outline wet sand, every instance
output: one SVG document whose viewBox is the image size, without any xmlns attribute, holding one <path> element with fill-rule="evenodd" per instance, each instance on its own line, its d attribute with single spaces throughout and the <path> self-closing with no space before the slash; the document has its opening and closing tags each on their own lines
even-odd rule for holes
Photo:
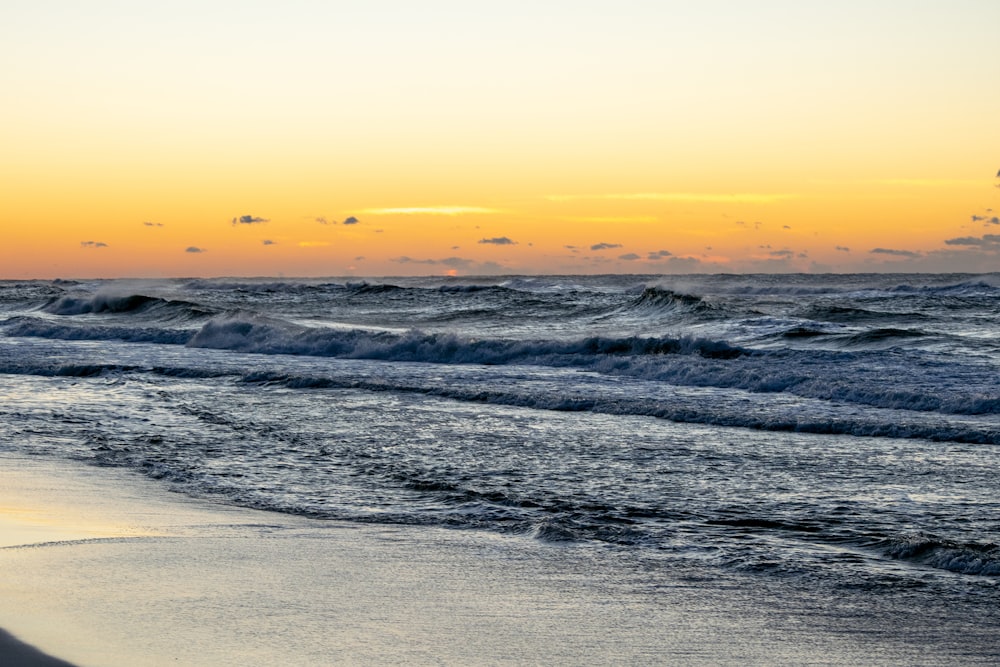
<svg viewBox="0 0 1000 667">
<path fill-rule="evenodd" d="M 498 664 L 903 664 L 919 656 L 879 642 L 862 642 L 837 630 L 795 632 L 797 610 L 748 606 L 723 589 L 657 578 L 655 595 L 640 577 L 608 568 L 599 549 L 544 544 L 530 538 L 401 526 L 359 526 L 229 507 L 168 492 L 160 484 L 119 470 L 89 467 L 43 459 L 0 455 L 0 625 L 19 639 L 80 667 L 163 665 Z M 19 666 L 59 664 L 6 637 L 0 640 L 0 663 Z"/>
</svg>

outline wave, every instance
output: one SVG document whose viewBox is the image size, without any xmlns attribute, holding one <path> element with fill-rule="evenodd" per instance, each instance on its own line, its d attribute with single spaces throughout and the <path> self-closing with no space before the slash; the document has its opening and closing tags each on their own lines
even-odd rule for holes
<svg viewBox="0 0 1000 667">
<path fill-rule="evenodd" d="M 806 338 L 816 338 L 830 335 L 831 332 L 805 326 L 797 326 L 784 331 L 779 335 L 783 338 L 793 339 Z"/>
<path fill-rule="evenodd" d="M 67 295 L 51 298 L 40 310 L 58 316 L 74 316 L 90 314 L 125 314 L 156 313 L 160 316 L 166 316 L 172 319 L 202 319 L 213 315 L 217 312 L 196 303 L 180 300 L 172 300 L 138 294 L 117 294 L 105 292 L 99 292 L 88 296 L 73 296 Z"/>
<path fill-rule="evenodd" d="M 244 312 L 215 317 L 197 329 L 100 325 L 71 321 L 67 323 L 29 317 L 14 317 L 2 323 L 7 335 L 65 340 L 108 340 L 175 345 L 266 355 L 288 355 L 461 365 L 528 365 L 557 368 L 570 368 L 676 386 L 735 389 L 756 394 L 784 394 L 823 401 L 857 404 L 880 408 L 962 415 L 1000 415 L 1000 403 L 993 365 L 971 359 L 959 365 L 942 365 L 915 349 L 903 356 L 893 352 L 897 338 L 916 334 L 880 330 L 867 336 L 893 344 L 892 350 L 879 350 L 870 342 L 860 350 L 792 349 L 758 350 L 740 347 L 721 340 L 693 337 L 592 336 L 572 339 L 519 339 L 479 338 L 448 333 L 312 327 Z M 802 331 L 792 335 L 813 335 Z"/>
<path fill-rule="evenodd" d="M 843 344 L 851 346 L 867 346 L 905 339 L 926 338 L 934 335 L 921 330 L 909 329 L 887 328 L 878 328 L 844 336 L 838 338 Z"/>
<path fill-rule="evenodd" d="M 975 280 L 963 281 L 941 285 L 920 285 L 900 284 L 889 289 L 889 293 L 916 294 L 928 294 L 958 296 L 975 296 L 988 295 L 995 296 L 1000 294 L 1000 287 L 986 280 Z"/>
<path fill-rule="evenodd" d="M 192 329 L 173 329 L 158 327 L 112 326 L 85 325 L 56 323 L 32 317 L 21 316 L 4 321 L 5 333 L 9 336 L 81 341 L 87 340 L 100 341 L 104 340 L 137 343 L 154 343 L 172 345 L 185 345 L 194 333 Z"/>
<path fill-rule="evenodd" d="M 475 339 L 453 334 L 426 333 L 414 330 L 403 334 L 355 329 L 347 330 L 301 327 L 284 321 L 253 317 L 237 317 L 217 318 L 207 323 L 187 342 L 188 346 L 264 354 L 280 354 L 454 364 L 459 363 L 494 365 L 518 363 L 559 366 L 575 365 L 574 361 L 583 358 L 588 362 L 595 356 L 614 356 L 618 357 L 678 354 L 694 354 L 711 358 L 733 358 L 745 352 L 722 341 L 695 338 L 591 337 L 567 341 L 550 340 Z"/>
<path fill-rule="evenodd" d="M 814 306 L 804 311 L 799 315 L 805 319 L 822 322 L 829 322 L 850 324 L 854 323 L 905 322 L 929 320 L 934 318 L 922 313 L 900 313 L 877 311 L 856 307 L 838 306 L 828 305 L 826 306 Z"/>
<path fill-rule="evenodd" d="M 971 575 L 1000 576 L 1000 548 L 997 544 L 961 543 L 924 536 L 913 536 L 897 539 L 884 539 L 877 545 L 884 555 L 890 558 L 957 573 Z"/>
<path fill-rule="evenodd" d="M 635 301 L 630 304 L 630 308 L 639 309 L 686 309 L 694 311 L 703 310 L 714 310 L 713 306 L 707 303 L 702 297 L 678 292 L 659 287 L 647 287 Z"/>
<path fill-rule="evenodd" d="M 749 411 L 747 406 L 712 406 L 708 402 L 695 400 L 663 400 L 643 397 L 625 398 L 588 394 L 561 393 L 557 391 L 534 392 L 496 387 L 429 384 L 354 377 L 336 377 L 265 371 L 251 371 L 242 376 L 242 382 L 280 386 L 294 389 L 356 389 L 366 391 L 412 393 L 467 402 L 492 404 L 562 412 L 589 412 L 619 416 L 641 416 L 658 418 L 676 422 L 751 429 L 766 431 L 912 439 L 975 444 L 1000 444 L 1000 429 L 976 424 L 953 423 L 939 419 L 894 421 L 876 415 L 850 414 L 839 416 L 826 413 L 809 414 L 802 411 L 761 410 Z"/>
</svg>

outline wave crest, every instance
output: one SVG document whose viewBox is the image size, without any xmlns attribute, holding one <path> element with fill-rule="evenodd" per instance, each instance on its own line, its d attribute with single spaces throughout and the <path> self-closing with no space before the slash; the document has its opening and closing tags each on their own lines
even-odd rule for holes
<svg viewBox="0 0 1000 667">
<path fill-rule="evenodd" d="M 1000 546 L 993 544 L 961 543 L 924 536 L 915 536 L 906 538 L 884 541 L 882 545 L 884 553 L 892 559 L 906 561 L 934 568 L 962 574 L 990 576 L 1000 576 Z"/>
</svg>

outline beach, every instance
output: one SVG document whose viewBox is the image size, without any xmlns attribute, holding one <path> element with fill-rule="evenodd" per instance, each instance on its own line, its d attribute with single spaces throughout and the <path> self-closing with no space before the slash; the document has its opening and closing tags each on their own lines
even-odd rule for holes
<svg viewBox="0 0 1000 667">
<path fill-rule="evenodd" d="M 0 585 L 0 625 L 20 639 L 80 667 L 140 665 L 351 664 L 841 664 L 902 664 L 917 657 L 903 646 L 891 651 L 831 628 L 803 627 L 793 608 L 776 609 L 707 587 L 660 581 L 661 593 L 652 603 L 636 577 L 608 578 L 598 553 L 476 533 L 406 527 L 352 526 L 229 507 L 172 494 L 126 472 L 82 467 L 51 460 L 4 455 L 0 497 L 0 566 L 5 574 Z M 22 657 L 4 640 L 0 645 L 5 661 Z M 29 656 L 16 665 L 53 665 Z"/>
</svg>

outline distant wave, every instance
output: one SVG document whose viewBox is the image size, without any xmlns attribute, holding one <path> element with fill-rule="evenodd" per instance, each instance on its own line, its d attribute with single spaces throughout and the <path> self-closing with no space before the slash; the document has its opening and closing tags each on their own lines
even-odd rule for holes
<svg viewBox="0 0 1000 667">
<path fill-rule="evenodd" d="M 1000 293 L 1000 287 L 984 280 L 972 280 L 943 285 L 919 285 L 901 284 L 891 288 L 889 292 L 911 294 L 936 294 L 956 296 L 967 296 L 986 295 L 995 296 Z"/>
<path fill-rule="evenodd" d="M 161 315 L 185 318 L 203 318 L 216 314 L 212 310 L 191 302 L 180 300 L 171 300 L 138 294 L 115 294 L 99 292 L 88 296 L 74 296 L 68 295 L 52 298 L 41 308 L 44 312 L 62 316 L 75 316 L 89 314 L 135 314 L 156 312 Z"/>
<path fill-rule="evenodd" d="M 544 340 L 472 339 L 452 334 L 429 334 L 414 330 L 404 334 L 363 330 L 342 330 L 300 327 L 286 322 L 260 318 L 229 317 L 216 319 L 204 325 L 188 342 L 189 346 L 265 354 L 282 354 L 439 363 L 575 365 L 572 359 L 581 357 L 616 356 L 691 354 L 712 358 L 732 358 L 745 352 L 724 342 L 692 338 L 592 337 L 571 341 Z"/>
<path fill-rule="evenodd" d="M 756 393 L 785 393 L 810 399 L 861 404 L 873 407 L 964 415 L 1000 415 L 1000 395 L 995 380 L 995 369 L 987 363 L 969 360 L 967 367 L 920 365 L 917 350 L 897 363 L 882 351 L 863 345 L 856 351 L 783 349 L 755 350 L 734 346 L 724 341 L 693 337 L 592 336 L 574 339 L 520 339 L 478 338 L 446 333 L 430 333 L 414 330 L 402 333 L 377 330 L 309 327 L 282 320 L 238 312 L 213 318 L 197 329 L 109 325 L 69 321 L 65 323 L 20 316 L 2 322 L 6 335 L 67 340 L 116 340 L 134 343 L 155 343 L 268 355 L 289 355 L 446 364 L 529 365 L 579 369 L 682 386 L 731 388 Z M 867 337 L 890 342 L 912 334 L 878 330 Z M 958 382 L 952 378 L 960 367 L 963 374 Z M 812 335 L 801 331 L 792 335 Z"/>
<path fill-rule="evenodd" d="M 678 292 L 660 287 L 646 287 L 641 294 L 629 307 L 639 309 L 662 309 L 666 308 L 670 309 L 683 308 L 693 310 L 707 310 L 713 308 L 702 297 Z"/>
</svg>

